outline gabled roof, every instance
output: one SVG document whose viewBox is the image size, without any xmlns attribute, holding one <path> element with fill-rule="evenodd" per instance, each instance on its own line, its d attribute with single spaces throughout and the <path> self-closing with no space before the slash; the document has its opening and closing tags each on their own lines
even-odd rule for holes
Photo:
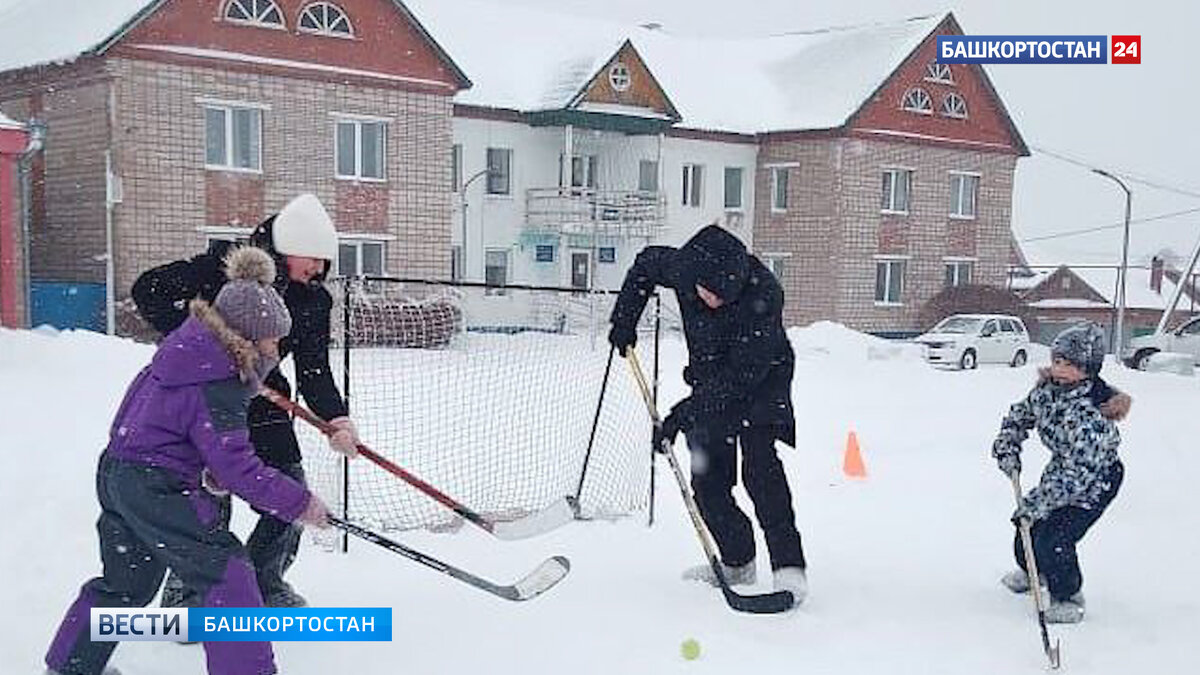
<svg viewBox="0 0 1200 675">
<path fill-rule="evenodd" d="M 154 13 L 170 0 L 17 0 L 12 4 L 0 8 L 0 72 L 44 65 L 69 63 L 83 56 L 102 54 L 144 19 Z M 400 14 L 412 24 L 464 88 L 471 86 L 471 81 L 400 0 L 391 0 Z"/>
<path fill-rule="evenodd" d="M 573 99 L 628 39 L 681 114 L 684 127 L 752 134 L 772 131 L 840 128 L 941 22 L 943 17 L 926 17 L 852 28 L 791 33 L 755 38 L 683 37 L 664 30 L 585 18 L 506 3 L 471 0 L 409 0 L 407 4 L 474 78 L 476 87 L 457 96 L 457 103 L 529 112 L 569 108 Z"/>
<path fill-rule="evenodd" d="M 1103 306 L 1115 307 L 1118 272 L 1117 268 L 1098 268 L 1061 266 L 1058 271 L 1068 273 L 1084 283 L 1091 290 L 1104 300 L 1103 304 L 1085 298 L 1048 298 L 1033 302 L 1030 306 L 1046 308 L 1079 308 Z M 1126 292 L 1126 308 L 1131 309 L 1165 310 L 1176 289 L 1176 283 L 1170 279 L 1170 275 L 1164 274 L 1159 292 L 1151 288 L 1151 269 L 1130 267 L 1127 271 Z M 1040 282 L 1045 283 L 1059 275 L 1049 275 Z M 1188 289 L 1184 288 L 1184 298 L 1188 297 Z M 1034 288 L 1030 294 L 1037 294 Z"/>
</svg>

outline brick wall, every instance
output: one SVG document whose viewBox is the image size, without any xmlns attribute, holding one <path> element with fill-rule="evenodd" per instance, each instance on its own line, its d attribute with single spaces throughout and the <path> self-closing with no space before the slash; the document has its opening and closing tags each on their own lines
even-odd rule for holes
<svg viewBox="0 0 1200 675">
<path fill-rule="evenodd" d="M 1010 239 L 1011 199 L 1015 156 L 924 145 L 846 138 L 767 138 L 762 148 L 756 188 L 763 197 L 756 212 L 755 250 L 792 252 L 785 289 L 790 292 L 784 320 L 791 325 L 828 318 L 865 331 L 915 331 L 921 305 L 944 287 L 945 257 L 972 257 L 974 282 L 1004 286 Z M 876 259 L 881 254 L 906 259 L 905 288 L 900 306 L 879 306 L 875 301 Z M 882 172 L 887 167 L 912 168 L 911 203 L 908 215 L 881 214 Z M 950 218 L 950 171 L 981 173 L 976 219 L 962 220 Z M 769 163 L 799 161 L 791 171 L 788 214 L 771 214 Z"/>
<path fill-rule="evenodd" d="M 386 271 L 391 274 L 442 275 L 450 262 L 450 193 L 451 101 L 443 96 L 187 66 L 114 58 L 109 65 L 115 79 L 116 120 L 116 169 L 122 180 L 125 201 L 117 207 L 117 295 L 124 298 L 137 275 L 148 267 L 192 255 L 204 248 L 205 226 L 252 226 L 299 192 L 313 192 L 326 204 L 341 233 L 380 234 L 387 238 Z M 262 173 L 206 171 L 204 110 L 198 99 L 236 101 L 262 105 Z M 334 178 L 335 112 L 387 118 L 386 182 L 359 185 Z"/>
</svg>

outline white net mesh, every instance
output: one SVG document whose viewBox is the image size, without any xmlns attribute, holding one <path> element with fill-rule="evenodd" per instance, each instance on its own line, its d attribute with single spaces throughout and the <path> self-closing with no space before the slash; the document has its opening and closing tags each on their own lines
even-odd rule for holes
<svg viewBox="0 0 1200 675">
<path fill-rule="evenodd" d="M 609 518 L 630 515 L 647 505 L 649 478 L 649 423 L 642 401 L 619 356 L 614 359 L 603 404 L 596 413 L 610 347 L 604 337 L 612 296 L 553 290 L 463 288 L 427 283 L 351 282 L 349 331 L 342 316 L 343 288 L 331 288 L 336 297 L 334 339 L 350 341 L 350 410 L 364 444 L 474 510 L 495 519 L 515 518 L 577 493 L 583 518 Z M 344 504 L 351 519 L 386 529 L 455 528 L 458 518 L 429 497 L 364 458 L 349 463 L 349 475 L 315 431 L 299 427 L 310 484 L 339 513 Z M 339 346 L 330 353 L 339 386 L 343 386 L 344 356 Z"/>
</svg>

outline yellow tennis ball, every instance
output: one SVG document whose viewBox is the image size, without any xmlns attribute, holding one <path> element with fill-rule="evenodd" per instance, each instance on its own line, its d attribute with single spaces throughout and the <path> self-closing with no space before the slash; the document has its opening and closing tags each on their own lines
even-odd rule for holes
<svg viewBox="0 0 1200 675">
<path fill-rule="evenodd" d="M 698 658 L 700 654 L 700 645 L 695 639 L 689 638 L 681 643 L 680 651 L 682 657 L 686 660 L 694 660 Z"/>
</svg>

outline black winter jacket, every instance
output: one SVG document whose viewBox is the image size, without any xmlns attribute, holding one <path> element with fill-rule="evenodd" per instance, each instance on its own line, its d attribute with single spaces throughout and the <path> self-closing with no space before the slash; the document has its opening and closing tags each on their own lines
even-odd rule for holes
<svg viewBox="0 0 1200 675">
<path fill-rule="evenodd" d="M 278 270 L 275 286 L 283 297 L 292 317 L 292 330 L 280 343 L 280 356 L 294 355 L 299 390 L 308 406 L 324 419 L 328 420 L 347 415 L 345 403 L 335 384 L 329 362 L 331 296 L 322 284 L 324 274 L 309 284 L 295 283 L 288 278 L 285 258 L 274 249 L 272 241 L 273 215 L 257 227 L 251 238 L 251 244 L 268 251 L 275 260 Z M 188 260 L 175 261 L 146 271 L 133 283 L 132 296 L 142 317 L 164 336 L 178 328 L 188 316 L 187 302 L 196 297 L 212 302 L 226 281 L 223 262 L 232 245 L 227 242 L 214 242 L 207 251 Z M 259 456 L 269 465 L 278 466 L 299 462 L 302 455 L 288 414 L 261 397 L 255 397 L 249 406 L 248 417 L 251 439 Z M 292 386 L 277 367 L 263 383 L 290 397 Z"/>
<path fill-rule="evenodd" d="M 685 430 L 698 424 L 718 426 L 724 434 L 751 427 L 766 427 L 787 444 L 795 445 L 795 424 L 791 393 L 795 357 L 782 323 L 783 290 L 775 277 L 736 237 L 716 225 L 707 226 L 679 249 L 654 245 L 642 250 L 627 274 L 610 321 L 616 326 L 634 327 L 655 287 L 673 288 L 678 299 L 689 356 L 683 379 L 692 387 L 692 395 L 678 404 Z M 714 311 L 697 296 L 697 283 L 714 292 L 725 302 Z"/>
</svg>

